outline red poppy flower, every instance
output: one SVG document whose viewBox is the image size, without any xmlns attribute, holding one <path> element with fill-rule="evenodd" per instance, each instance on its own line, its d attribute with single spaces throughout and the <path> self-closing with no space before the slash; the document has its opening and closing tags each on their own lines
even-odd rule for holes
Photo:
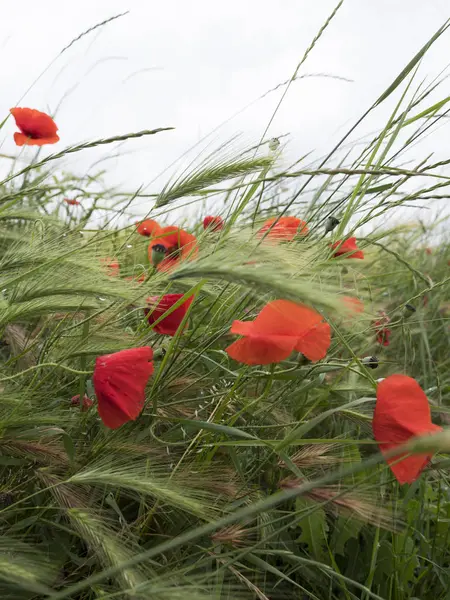
<svg viewBox="0 0 450 600">
<path fill-rule="evenodd" d="M 136 229 L 137 233 L 143 236 L 150 237 L 154 236 L 159 232 L 161 228 L 157 222 L 151 219 L 146 219 L 141 222 L 136 222 Z"/>
<path fill-rule="evenodd" d="M 51 117 L 45 113 L 29 108 L 16 108 L 9 109 L 21 133 L 14 133 L 14 139 L 17 146 L 30 145 L 34 145 L 41 146 L 47 144 L 53 144 L 59 141 L 59 137 L 56 133 L 58 129 L 57 126 Z"/>
<path fill-rule="evenodd" d="M 113 354 L 101 356 L 96 359 L 93 381 L 94 387 L 98 402 L 98 412 L 104 424 L 111 429 L 115 429 L 127 422 L 136 419 L 143 409 L 145 398 L 145 390 L 148 380 L 153 373 L 153 352 L 150 347 L 146 346 L 119 351 Z"/>
<path fill-rule="evenodd" d="M 337 250 L 333 253 L 333 257 L 338 257 L 344 255 L 348 258 L 364 259 L 364 253 L 357 246 L 355 237 L 350 237 L 343 241 L 339 240 L 331 245 L 332 248 Z"/>
<path fill-rule="evenodd" d="M 263 226 L 258 232 L 257 236 L 261 237 L 265 235 L 265 238 L 269 238 L 275 240 L 281 240 L 292 241 L 297 234 L 305 235 L 309 232 L 306 222 L 296 217 L 288 217 L 274 217 L 266 221 Z"/>
<path fill-rule="evenodd" d="M 198 252 L 198 246 L 197 239 L 192 235 L 182 229 L 177 227 L 170 226 L 161 228 L 156 236 L 150 242 L 148 251 L 150 261 L 161 271 L 167 271 L 177 266 L 180 261 L 188 258 L 193 258 Z"/>
<path fill-rule="evenodd" d="M 115 277 L 119 276 L 120 268 L 120 266 L 118 262 L 110 257 L 105 257 L 107 258 L 100 258 L 101 262 L 105 268 L 107 276 Z"/>
<path fill-rule="evenodd" d="M 382 345 L 386 347 L 390 345 L 390 343 L 389 339 L 392 333 L 390 329 L 388 328 L 382 328 L 377 331 L 376 336 L 377 342 L 381 345 Z"/>
<path fill-rule="evenodd" d="M 317 361 L 325 357 L 331 342 L 330 326 L 324 322 L 321 315 L 308 307 L 285 300 L 275 300 L 264 307 L 254 321 L 234 321 L 231 328 L 231 333 L 242 335 L 243 337 L 229 346 L 225 351 L 234 359 L 247 365 L 260 365 L 280 362 L 288 357 L 295 350 L 302 353 L 311 361 Z"/>
<path fill-rule="evenodd" d="M 88 411 L 91 406 L 93 405 L 93 401 L 85 394 L 83 399 L 83 403 L 81 411 L 84 412 Z M 80 395 L 78 394 L 71 398 L 71 405 L 74 406 L 79 406 L 80 402 Z"/>
<path fill-rule="evenodd" d="M 217 231 L 222 230 L 224 226 L 224 222 L 221 216 L 206 216 L 203 221 L 203 226 L 205 230 L 213 231 Z"/>
<path fill-rule="evenodd" d="M 372 423 L 374 438 L 378 442 L 381 453 L 385 453 L 405 443 L 413 437 L 426 435 L 443 429 L 432 423 L 428 399 L 418 383 L 414 379 L 404 375 L 391 375 L 379 384 L 377 390 L 377 400 Z M 399 461 L 399 456 L 386 459 L 394 475 L 400 484 L 413 483 L 431 459 L 431 455 L 412 455 Z"/>
<path fill-rule="evenodd" d="M 153 329 L 160 334 L 165 335 L 174 336 L 176 333 L 188 310 L 195 296 L 191 296 L 179 306 L 155 325 Z M 144 309 L 144 312 L 150 325 L 154 323 L 182 298 L 185 294 L 166 294 L 162 298 L 157 296 L 148 298 L 147 301 L 152 307 L 148 309 Z"/>
<path fill-rule="evenodd" d="M 342 299 L 343 302 L 348 311 L 355 314 L 364 312 L 364 305 L 362 301 L 357 298 L 348 296 L 343 296 Z"/>
<path fill-rule="evenodd" d="M 64 198 L 64 202 L 69 205 L 72 206 L 80 205 L 81 204 L 78 200 L 74 199 Z"/>
<path fill-rule="evenodd" d="M 143 272 L 141 275 L 137 276 L 130 276 L 126 277 L 126 280 L 130 281 L 133 283 L 143 283 L 145 280 L 145 275 Z"/>
<path fill-rule="evenodd" d="M 376 338 L 378 343 L 384 346 L 389 346 L 390 342 L 389 339 L 392 332 L 387 326 L 390 322 L 390 319 L 384 311 L 381 311 L 380 318 L 374 322 L 374 326 L 376 331 Z"/>
</svg>

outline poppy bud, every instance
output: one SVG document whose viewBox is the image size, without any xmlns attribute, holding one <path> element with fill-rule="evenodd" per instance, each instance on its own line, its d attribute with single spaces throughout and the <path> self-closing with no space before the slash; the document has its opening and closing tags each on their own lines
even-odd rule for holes
<svg viewBox="0 0 450 600">
<path fill-rule="evenodd" d="M 164 245 L 160 244 L 157 244 L 152 247 L 151 259 L 152 263 L 155 268 L 164 260 L 166 253 L 166 249 Z"/>
<path fill-rule="evenodd" d="M 83 398 L 82 412 L 84 412 L 88 411 L 91 406 L 93 405 L 93 401 L 85 394 Z M 79 406 L 80 404 L 80 395 L 78 394 L 71 398 L 71 405 L 74 406 Z"/>
<path fill-rule="evenodd" d="M 407 318 L 411 316 L 412 314 L 416 312 L 416 308 L 412 305 L 407 303 L 407 304 L 404 305 L 404 317 Z"/>
<path fill-rule="evenodd" d="M 0 506 L 1 508 L 5 508 L 13 504 L 14 502 L 14 497 L 11 493 L 7 492 L 2 492 L 4 493 L 0 493 Z"/>
<path fill-rule="evenodd" d="M 335 228 L 340 222 L 338 219 L 332 216 L 329 216 L 325 221 L 325 233 L 332 232 Z"/>
<path fill-rule="evenodd" d="M 379 364 L 379 359 L 375 356 L 370 356 L 366 357 L 363 357 L 361 361 L 365 366 L 369 368 L 374 369 L 378 368 Z"/>
<path fill-rule="evenodd" d="M 278 138 L 274 137 L 269 142 L 269 149 L 272 151 L 276 151 L 279 146 L 280 146 L 280 142 Z"/>
<path fill-rule="evenodd" d="M 161 359 L 161 360 L 165 357 L 167 352 L 165 348 L 161 347 L 154 351 L 154 360 L 158 360 Z"/>
</svg>

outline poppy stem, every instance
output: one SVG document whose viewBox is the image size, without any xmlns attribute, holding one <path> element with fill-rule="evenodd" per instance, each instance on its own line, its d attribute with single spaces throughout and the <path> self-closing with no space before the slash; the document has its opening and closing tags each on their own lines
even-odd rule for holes
<svg viewBox="0 0 450 600">
<path fill-rule="evenodd" d="M 80 371 L 83 373 L 80 373 L 79 387 L 80 409 L 81 412 L 83 409 L 83 404 L 86 386 L 86 376 L 84 372 L 86 368 L 87 359 L 85 354 L 80 357 Z M 82 342 L 88 337 L 90 324 L 89 313 L 86 318 L 83 325 L 81 339 L 82 337 Z"/>
<path fill-rule="evenodd" d="M 80 374 L 87 375 L 91 375 L 93 371 L 84 371 L 76 370 L 64 365 L 56 363 L 40 363 L 42 364 L 35 365 L 23 371 L 16 373 L 13 375 L 0 378 L 0 382 L 12 380 L 40 368 L 51 367 L 57 367 L 67 371 L 71 373 L 79 375 Z"/>
</svg>

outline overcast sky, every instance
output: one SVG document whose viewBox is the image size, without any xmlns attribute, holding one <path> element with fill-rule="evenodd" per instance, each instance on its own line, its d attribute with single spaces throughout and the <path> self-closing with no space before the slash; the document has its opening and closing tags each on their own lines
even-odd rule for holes
<svg viewBox="0 0 450 600">
<path fill-rule="evenodd" d="M 253 104 L 232 120 L 227 119 L 291 76 L 304 52 L 336 4 L 336 0 L 227 0 L 223 2 L 196 0 L 149 1 L 145 0 L 79 0 L 75 2 L 22 0 L 2 3 L 0 28 L 1 70 L 0 116 L 16 104 L 53 112 L 62 101 L 56 117 L 62 146 L 80 142 L 155 127 L 174 126 L 176 130 L 124 144 L 121 156 L 103 164 L 109 168 L 107 183 L 117 183 L 130 191 L 147 184 L 153 193 L 164 185 L 164 177 L 150 183 L 189 148 L 223 123 L 209 140 L 213 147 L 236 134 L 242 135 L 234 144 L 239 148 L 259 140 L 282 93 L 282 88 Z M 302 68 L 300 74 L 326 73 L 353 81 L 313 77 L 294 82 L 270 129 L 268 137 L 288 133 L 285 164 L 309 151 L 322 155 L 381 93 L 450 14 L 449 0 L 347 0 Z M 450 31 L 433 47 L 419 74 L 430 79 L 446 67 L 450 56 Z M 417 162 L 433 150 L 438 158 L 448 157 L 449 134 L 446 126 L 436 131 L 431 140 L 416 148 Z M 114 149 L 102 147 L 69 157 L 65 166 L 84 174 L 97 159 L 115 154 Z M 58 58 L 59 51 L 82 32 L 104 19 L 128 10 L 129 14 L 86 36 Z M 18 151 L 11 140 L 15 125 L 10 119 L 0 134 L 1 152 L 13 154 Z M 387 112 L 380 109 L 357 133 L 361 135 L 384 126 Z M 444 82 L 438 97 L 450 95 L 450 83 Z"/>
</svg>

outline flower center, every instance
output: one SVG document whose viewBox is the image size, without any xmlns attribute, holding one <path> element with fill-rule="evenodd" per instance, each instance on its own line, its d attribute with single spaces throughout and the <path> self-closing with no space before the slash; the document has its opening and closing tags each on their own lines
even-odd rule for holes
<svg viewBox="0 0 450 600">
<path fill-rule="evenodd" d="M 157 244 L 152 247 L 152 263 L 155 267 L 164 260 L 167 251 L 164 245 L 162 244 Z"/>
</svg>

